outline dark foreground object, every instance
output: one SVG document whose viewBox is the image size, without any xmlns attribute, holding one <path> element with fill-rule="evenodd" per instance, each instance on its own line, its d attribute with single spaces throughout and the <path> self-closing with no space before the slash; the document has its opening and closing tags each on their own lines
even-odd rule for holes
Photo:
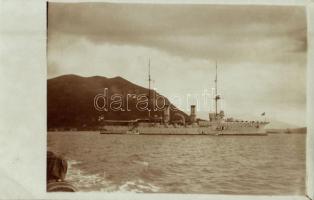
<svg viewBox="0 0 314 200">
<path fill-rule="evenodd" d="M 65 181 L 68 165 L 66 160 L 60 156 L 55 155 L 53 152 L 47 151 L 47 191 L 50 192 L 75 192 L 76 190 L 73 186 Z"/>
<path fill-rule="evenodd" d="M 47 184 L 47 192 L 75 192 L 76 190 L 76 188 L 70 184 L 66 182 L 62 181 L 60 182 L 51 182 Z"/>
</svg>

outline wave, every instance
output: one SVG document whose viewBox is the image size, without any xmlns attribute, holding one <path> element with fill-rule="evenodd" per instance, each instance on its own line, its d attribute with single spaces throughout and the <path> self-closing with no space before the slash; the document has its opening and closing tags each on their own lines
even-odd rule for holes
<svg viewBox="0 0 314 200">
<path fill-rule="evenodd" d="M 109 175 L 104 172 L 103 174 L 89 174 L 75 166 L 78 166 L 83 163 L 78 161 L 72 160 L 68 161 L 69 170 L 68 168 L 67 181 L 69 182 L 78 189 L 78 191 L 91 191 L 114 192 L 121 192 L 125 193 L 128 192 L 132 193 L 155 192 L 159 192 L 160 188 L 150 183 L 144 181 L 140 179 L 138 180 L 127 181 L 123 183 L 116 183 L 112 181 L 108 180 Z"/>
<path fill-rule="evenodd" d="M 133 161 L 134 163 L 139 164 L 146 167 L 149 166 L 149 163 L 145 161 Z"/>
<path fill-rule="evenodd" d="M 139 173 L 140 178 L 141 178 L 145 180 L 151 181 L 161 178 L 165 173 L 160 169 L 154 168 L 150 166 L 146 167 L 145 169 L 141 170 L 140 175 Z"/>
<path fill-rule="evenodd" d="M 133 192 L 137 193 L 150 192 L 156 192 L 160 191 L 160 188 L 154 185 L 143 181 L 143 180 L 140 179 L 136 181 L 128 181 L 124 183 L 124 184 L 119 187 L 119 192 Z"/>
<path fill-rule="evenodd" d="M 132 155 L 128 157 L 129 161 L 133 163 L 141 165 L 147 167 L 149 166 L 149 163 L 143 160 L 140 156 L 141 155 L 136 154 L 132 154 Z"/>
<path fill-rule="evenodd" d="M 128 159 L 132 161 L 142 161 L 142 157 L 141 159 L 140 155 L 136 154 L 133 154 L 128 157 Z"/>
</svg>

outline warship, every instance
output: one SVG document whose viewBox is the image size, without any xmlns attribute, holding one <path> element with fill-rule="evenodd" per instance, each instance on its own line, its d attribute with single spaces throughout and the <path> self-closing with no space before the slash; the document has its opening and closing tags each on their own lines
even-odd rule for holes
<svg viewBox="0 0 314 200">
<path fill-rule="evenodd" d="M 216 64 L 215 87 L 214 101 L 215 103 L 215 112 L 208 113 L 208 120 L 201 120 L 196 118 L 196 105 L 191 105 L 189 119 L 185 119 L 182 115 L 180 120 L 171 121 L 170 110 L 171 105 L 166 105 L 163 111 L 163 116 L 157 120 L 152 117 L 150 111 L 148 111 L 148 117 L 146 118 L 130 120 L 102 120 L 103 124 L 100 131 L 100 134 L 121 134 L 144 135 L 267 135 L 267 134 L 264 128 L 269 122 L 265 120 L 263 121 L 252 121 L 236 120 L 232 118 L 226 118 L 223 110 L 218 111 L 218 101 L 222 98 L 218 95 L 217 86 L 218 82 L 217 73 L 217 62 Z M 150 73 L 150 62 L 149 60 L 148 87 L 148 97 L 150 101 L 151 88 L 150 87 L 152 81 Z M 264 116 L 265 112 L 260 115 Z"/>
</svg>

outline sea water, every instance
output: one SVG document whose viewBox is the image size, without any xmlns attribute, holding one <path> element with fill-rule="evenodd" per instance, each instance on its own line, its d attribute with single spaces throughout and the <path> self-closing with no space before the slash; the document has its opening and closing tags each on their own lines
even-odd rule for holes
<svg viewBox="0 0 314 200">
<path fill-rule="evenodd" d="M 74 185 L 80 191 L 99 191 L 110 192 L 183 193 L 229 194 L 276 195 L 301 195 L 305 193 L 305 142 L 306 134 L 270 134 L 266 136 L 237 136 L 175 135 L 107 135 L 96 132 L 48 132 L 48 149 L 65 157 L 70 162 L 66 179 Z"/>
</svg>

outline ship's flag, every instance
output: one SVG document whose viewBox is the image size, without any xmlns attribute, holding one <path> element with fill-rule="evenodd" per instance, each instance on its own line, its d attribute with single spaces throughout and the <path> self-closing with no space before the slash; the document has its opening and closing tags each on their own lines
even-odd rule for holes
<svg viewBox="0 0 314 200">
<path fill-rule="evenodd" d="M 261 116 L 265 116 L 266 113 L 264 111 L 261 115 Z"/>
</svg>

